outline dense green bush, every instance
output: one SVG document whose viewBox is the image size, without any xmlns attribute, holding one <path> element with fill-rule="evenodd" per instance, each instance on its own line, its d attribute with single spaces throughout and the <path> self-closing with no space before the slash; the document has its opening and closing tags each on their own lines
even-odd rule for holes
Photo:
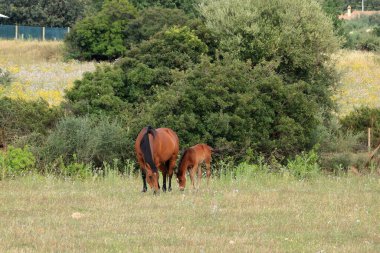
<svg viewBox="0 0 380 253">
<path fill-rule="evenodd" d="M 123 162 L 132 147 L 132 142 L 126 131 L 119 122 L 110 120 L 106 118 L 97 119 L 68 117 L 61 119 L 52 133 L 48 137 L 45 145 L 42 150 L 44 163 L 47 164 L 62 159 L 65 165 L 69 165 L 73 163 L 84 164 L 91 164 L 96 167 L 101 167 L 104 161 L 111 164 L 116 158 Z"/>
<path fill-rule="evenodd" d="M 172 82 L 172 78 L 171 69 L 177 69 L 184 70 L 189 68 L 200 61 L 201 56 L 207 52 L 207 46 L 187 27 L 173 27 L 163 32 L 159 32 L 149 40 L 143 42 L 128 53 L 128 57 L 119 60 L 112 66 L 99 67 L 94 73 L 89 73 L 85 74 L 82 80 L 76 81 L 73 88 L 65 94 L 68 100 L 67 107 L 72 109 L 73 112 L 78 115 L 95 114 L 102 114 L 116 115 L 140 104 L 155 94 L 157 87 L 168 87 Z"/>
<path fill-rule="evenodd" d="M 30 151 L 29 151 L 27 146 L 23 148 L 14 148 L 13 146 L 9 146 L 9 147 L 5 153 L 0 153 L 0 179 L 7 177 L 12 177 L 20 175 L 23 175 L 28 172 L 35 168 L 36 159 Z"/>
<path fill-rule="evenodd" d="M 179 27 L 175 26 L 167 30 L 158 33 L 148 41 L 143 42 L 137 47 L 131 50 L 128 54 L 128 56 L 132 57 L 152 68 L 157 67 L 165 67 L 173 69 L 185 70 L 189 68 L 195 63 L 199 63 L 201 56 L 206 53 L 208 49 L 206 44 L 199 39 L 196 34 L 187 27 Z"/>
<path fill-rule="evenodd" d="M 83 60 L 88 60 L 92 59 L 101 60 L 110 60 L 115 59 L 125 54 L 127 42 L 126 29 L 131 22 L 136 18 L 138 14 L 136 9 L 126 0 L 111 0 L 105 2 L 100 12 L 95 15 L 91 15 L 76 23 L 72 30 L 68 35 L 65 40 L 66 49 L 68 57 Z"/>
<path fill-rule="evenodd" d="M 380 142 L 380 108 L 376 108 L 360 107 L 362 108 L 357 108 L 345 117 L 341 119 L 342 128 L 346 131 L 351 131 L 355 133 L 361 133 L 362 137 L 361 139 L 362 143 L 366 144 L 367 138 L 367 129 L 370 128 L 372 129 L 372 141 L 374 145 L 378 145 Z"/>
<path fill-rule="evenodd" d="M 0 5 L 1 13 L 9 16 L 9 19 L 2 19 L 1 23 L 14 25 L 15 24 L 23 25 L 42 26 L 67 27 L 71 26 L 78 20 L 82 18 L 88 6 L 92 5 L 92 0 L 15 0 L 0 0 Z"/>
<path fill-rule="evenodd" d="M 97 67 L 96 71 L 92 73 L 85 73 L 82 80 L 76 80 L 74 83 L 74 87 L 66 92 L 66 97 L 70 103 L 64 105 L 69 108 L 77 115 L 96 114 L 121 112 L 120 111 L 124 108 L 125 104 L 122 100 L 124 89 L 124 75 L 121 69 L 117 67 L 105 66 Z"/>
<path fill-rule="evenodd" d="M 148 40 L 152 36 L 158 32 L 168 29 L 174 26 L 184 26 L 188 24 L 190 20 L 188 16 L 181 10 L 177 9 L 171 9 L 165 8 L 155 7 L 153 8 L 147 8 L 142 10 L 139 15 L 135 20 L 132 20 L 126 32 L 128 36 L 130 41 L 134 41 L 138 43 L 144 40 Z"/>
<path fill-rule="evenodd" d="M 374 15 L 370 16 L 364 16 L 360 18 L 344 22 L 343 27 L 346 36 L 346 40 L 344 46 L 344 47 L 352 49 L 372 51 L 380 51 L 380 33 L 378 31 L 380 24 L 380 15 Z"/>
<path fill-rule="evenodd" d="M 195 6 L 197 4 L 197 0 L 130 0 L 130 2 L 140 9 L 152 7 L 174 8 L 181 9 L 185 11 L 187 13 L 191 15 L 195 15 L 197 14 Z"/>
<path fill-rule="evenodd" d="M 57 121 L 62 115 L 62 111 L 60 108 L 50 107 L 46 101 L 42 100 L 34 101 L 14 100 L 7 98 L 0 98 L 0 127 L 5 133 L 5 139 L 6 143 L 10 144 L 22 137 L 32 134 L 39 134 L 46 135 L 50 129 L 54 126 Z"/>
<path fill-rule="evenodd" d="M 234 155 L 241 158 L 247 149 L 252 149 L 255 153 L 260 152 L 268 157 L 273 151 L 285 156 L 291 156 L 304 149 L 312 147 L 314 144 L 311 137 L 318 126 L 316 117 L 318 106 L 317 101 L 307 94 L 308 84 L 303 82 L 288 84 L 274 71 L 276 66 L 272 64 L 263 64 L 252 69 L 251 65 L 225 56 L 223 60 L 211 63 L 206 59 L 194 68 L 183 74 L 179 73 L 178 77 L 170 89 L 159 92 L 147 111 L 138 116 L 138 123 L 144 124 L 149 121 L 153 126 L 165 126 L 173 128 L 178 134 L 181 140 L 181 145 L 186 146 L 202 142 L 218 147 L 228 147 L 234 150 Z M 141 124 L 136 128 L 142 128 Z"/>
</svg>

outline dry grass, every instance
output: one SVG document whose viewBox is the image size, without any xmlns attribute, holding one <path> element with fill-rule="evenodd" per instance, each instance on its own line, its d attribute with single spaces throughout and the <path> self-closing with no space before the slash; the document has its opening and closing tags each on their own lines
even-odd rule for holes
<svg viewBox="0 0 380 253">
<path fill-rule="evenodd" d="M 63 42 L 54 42 L 48 41 L 44 42 L 38 41 L 28 41 L 0 40 L 0 67 L 4 68 L 10 72 L 12 77 L 12 84 L 0 91 L 0 95 L 15 98 L 19 98 L 27 100 L 35 100 L 39 98 L 44 98 L 51 105 L 57 105 L 62 102 L 64 94 L 64 90 L 70 88 L 75 80 L 80 79 L 84 72 L 89 72 L 94 71 L 96 63 L 92 62 L 82 62 L 74 61 L 64 62 L 62 57 L 63 51 Z"/>
<path fill-rule="evenodd" d="M 0 63 L 10 62 L 14 64 L 21 65 L 29 65 L 36 64 L 42 62 L 57 62 L 62 61 L 63 47 L 63 43 L 56 41 L 47 41 L 43 42 L 39 41 L 9 40 L 0 40 Z"/>
<path fill-rule="evenodd" d="M 173 192 L 154 196 L 149 192 L 144 194 L 139 192 L 141 184 L 139 179 L 111 177 L 101 181 L 65 181 L 35 176 L 0 182 L 0 235 L 0 252 L 210 252 L 380 252 L 380 183 L 379 178 L 355 177 L 330 178 L 321 177 L 311 182 L 301 182 L 289 178 L 266 175 L 247 180 L 214 180 L 209 190 L 204 189 L 197 192 L 186 191 L 182 193 L 175 188 Z"/>
<path fill-rule="evenodd" d="M 341 79 L 340 84 L 333 98 L 337 101 L 339 108 L 339 115 L 342 116 L 346 115 L 356 107 L 364 106 L 375 107 L 380 107 L 380 54 L 376 53 L 359 51 L 342 51 L 337 57 L 336 68 L 341 74 Z"/>
</svg>

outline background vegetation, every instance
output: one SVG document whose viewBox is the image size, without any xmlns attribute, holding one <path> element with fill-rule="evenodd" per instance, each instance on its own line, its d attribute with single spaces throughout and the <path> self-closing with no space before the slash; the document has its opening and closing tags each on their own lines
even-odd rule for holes
<svg viewBox="0 0 380 253">
<path fill-rule="evenodd" d="M 354 104 L 374 107 L 377 103 L 367 104 L 377 98 L 372 92 L 362 104 L 354 92 L 350 100 L 348 94 L 351 85 L 357 87 L 367 82 L 364 89 L 377 86 L 377 54 L 367 55 L 374 61 L 363 60 L 352 65 L 345 57 L 355 53 L 344 52 L 341 57 L 337 51 L 355 23 L 340 23 L 335 16 L 348 3 L 337 1 L 247 1 L 238 6 L 229 0 L 201 1 L 198 7 L 192 2 L 176 1 L 143 1 L 112 0 L 108 1 L 94 1 L 82 9 L 69 36 L 65 39 L 65 48 L 55 42 L 41 44 L 43 48 L 38 51 L 31 41 L 24 50 L 20 43 L 16 52 L 8 42 L 3 42 L 2 72 L 1 101 L 8 109 L 0 109 L 4 124 L 2 141 L 21 149 L 27 144 L 35 157 L 38 171 L 68 175 L 78 171 L 95 171 L 134 159 L 133 142 L 138 130 L 147 125 L 171 127 L 180 135 L 182 149 L 202 141 L 224 150 L 218 162 L 237 165 L 242 161 L 269 165 L 268 171 L 289 172 L 296 177 L 305 178 L 322 169 L 337 171 L 363 165 L 362 158 L 354 156 L 365 149 L 363 127 L 355 123 L 366 117 L 365 109 L 356 111 L 357 115 L 340 121 L 335 117 L 336 108 L 341 116 L 347 115 Z M 367 27 L 376 33 L 376 15 L 361 24 L 360 29 Z M 357 74 L 365 68 L 363 78 L 354 82 L 348 76 Z M 106 60 L 106 63 L 98 64 L 84 60 Z M 9 120 L 15 109 L 17 116 Z M 45 101 L 33 101 L 41 96 Z M 342 79 L 337 71 L 344 71 Z M 350 157 L 343 162 L 341 157 Z M 371 49 L 354 46 L 358 49 Z"/>
<path fill-rule="evenodd" d="M 344 42 L 344 24 L 336 20 L 336 14 L 352 1 L 321 1 L 297 0 L 261 1 L 244 0 L 240 9 L 230 0 L 204 1 L 201 8 L 194 8 L 191 1 L 133 1 L 75 1 L 78 15 L 68 15 L 66 22 L 76 22 L 63 48 L 60 42 L 0 41 L 0 234 L 0 252 L 99 251 L 130 251 L 239 252 L 250 251 L 379 252 L 379 166 L 378 155 L 367 167 L 366 127 L 372 126 L 374 146 L 379 140 L 379 115 L 380 60 L 377 52 L 337 51 Z M 199 142 L 205 142 L 221 150 L 213 158 L 213 177 L 208 189 L 203 182 L 198 190 L 186 188 L 185 192 L 174 191 L 154 197 L 139 193 L 142 181 L 138 176 L 133 145 L 138 131 L 146 125 L 173 127 L 180 137 L 181 149 Z M 0 1 L 0 5 L 6 3 L 15 12 L 34 11 L 19 18 L 39 16 L 28 24 L 45 24 L 46 20 L 40 19 L 43 1 Z M 107 60 L 101 64 L 86 60 Z"/>
</svg>

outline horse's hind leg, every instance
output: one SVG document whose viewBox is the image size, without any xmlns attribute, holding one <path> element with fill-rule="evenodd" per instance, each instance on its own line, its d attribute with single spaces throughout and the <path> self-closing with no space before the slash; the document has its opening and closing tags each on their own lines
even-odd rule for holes
<svg viewBox="0 0 380 253">
<path fill-rule="evenodd" d="M 168 178 L 169 184 L 168 191 L 170 192 L 172 190 L 171 183 L 172 178 L 174 171 L 176 160 L 177 156 L 173 156 L 171 160 L 169 160 L 167 168 L 168 168 Z"/>
<path fill-rule="evenodd" d="M 161 164 L 160 167 L 161 172 L 162 170 L 163 180 L 163 186 L 162 188 L 163 192 L 166 192 L 166 182 L 167 174 L 167 170 L 166 166 L 165 166 Z"/>
</svg>

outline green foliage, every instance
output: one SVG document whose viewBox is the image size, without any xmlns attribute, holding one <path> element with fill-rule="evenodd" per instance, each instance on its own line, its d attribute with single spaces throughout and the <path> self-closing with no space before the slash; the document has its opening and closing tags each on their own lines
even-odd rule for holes
<svg viewBox="0 0 380 253">
<path fill-rule="evenodd" d="M 261 152 L 268 157 L 275 149 L 281 155 L 290 156 L 312 145 L 310 138 L 317 126 L 315 115 L 318 110 L 318 105 L 314 99 L 307 95 L 308 84 L 301 82 L 290 84 L 285 84 L 281 77 L 274 71 L 275 66 L 269 64 L 257 66 L 252 69 L 250 64 L 231 59 L 226 56 L 224 60 L 210 63 L 207 59 L 184 74 L 179 73 L 176 80 L 170 89 L 159 92 L 154 102 L 149 106 L 148 114 L 139 115 L 140 122 L 149 122 L 154 126 L 165 126 L 173 128 L 178 134 L 181 140 L 181 145 L 188 146 L 203 142 L 215 147 L 228 147 L 234 150 L 234 154 L 238 157 L 245 153 L 244 151 L 250 148 L 255 152 Z"/>
<path fill-rule="evenodd" d="M 344 31 L 342 26 L 343 22 L 343 21 L 338 18 L 341 13 L 342 15 L 342 0 L 319 0 L 320 4 L 321 4 L 322 8 L 327 15 L 332 20 L 334 28 L 334 32 L 339 36 L 343 36 L 344 35 Z"/>
<path fill-rule="evenodd" d="M 200 57 L 207 52 L 207 45 L 198 38 L 193 31 L 192 31 L 187 27 L 176 27 L 176 26 L 164 31 L 158 33 L 149 40 L 142 42 L 139 46 L 128 53 L 128 55 L 142 62 L 150 67 L 166 67 L 172 69 L 186 70 L 191 67 L 194 63 L 198 63 L 200 61 Z"/>
<path fill-rule="evenodd" d="M 380 19 L 380 15 L 374 15 L 370 16 L 364 16 L 359 19 L 350 20 L 345 22 L 343 26 L 346 36 L 346 41 L 344 47 L 352 49 L 372 51 L 380 51 L 380 34 L 379 29 Z"/>
<path fill-rule="evenodd" d="M 317 2 L 305 0 L 284 0 L 280 1 L 252 0 L 243 1 L 238 6 L 233 0 L 213 0 L 209 1 L 203 1 L 199 9 L 205 20 L 207 27 L 219 37 L 222 50 L 229 53 L 242 60 L 251 60 L 252 64 L 256 65 L 266 61 L 278 61 L 276 72 L 284 75 L 286 82 L 293 83 L 301 80 L 310 84 L 310 94 L 318 96 L 319 103 L 323 107 L 331 106 L 330 96 L 328 89 L 335 84 L 336 80 L 332 68 L 327 65 L 330 59 L 331 54 L 337 50 L 339 44 L 334 34 L 331 20 L 326 16 Z"/>
<path fill-rule="evenodd" d="M 73 161 L 67 165 L 66 166 L 61 156 L 58 160 L 59 164 L 58 163 L 59 170 L 59 174 L 65 177 L 70 177 L 76 179 L 85 179 L 91 176 L 92 174 L 92 167 L 89 165 L 82 162 L 78 162 L 76 156 L 77 155 L 73 155 Z"/>
<path fill-rule="evenodd" d="M 187 13 L 191 15 L 195 15 L 197 14 L 196 10 L 195 5 L 197 2 L 197 0 L 130 0 L 131 3 L 135 6 L 140 9 L 152 7 L 174 8 L 181 9 L 185 11 Z"/>
<path fill-rule="evenodd" d="M 116 115 L 130 107 L 135 107 L 140 103 L 145 101 L 156 93 L 156 87 L 166 87 L 172 82 L 171 69 L 177 69 L 184 70 L 189 68 L 199 61 L 202 55 L 207 52 L 207 46 L 187 27 L 174 27 L 157 34 L 149 40 L 142 43 L 128 53 L 128 57 L 123 58 L 116 62 L 114 66 L 107 66 L 98 68 L 94 73 L 89 73 L 85 74 L 82 80 L 76 81 L 73 88 L 65 94 L 68 101 L 67 105 L 76 115 L 97 114 L 103 114 Z"/>
<path fill-rule="evenodd" d="M 14 25 L 14 24 L 38 26 L 43 26 L 66 27 L 72 26 L 75 22 L 83 17 L 86 7 L 90 0 L 0 0 L 0 7 L 1 13 L 11 17 L 5 20 L 2 19 L 2 23 L 10 24 Z"/>
<path fill-rule="evenodd" d="M 62 114 L 62 111 L 58 108 L 50 107 L 46 101 L 41 100 L 28 102 L 23 100 L 14 100 L 7 98 L 0 98 L 0 127 L 4 130 L 6 143 L 11 143 L 21 137 L 35 133 L 45 135 L 55 124 Z"/>
<path fill-rule="evenodd" d="M 8 150 L 4 153 L 0 153 L 0 169 L 1 173 L 0 178 L 3 179 L 8 176 L 13 177 L 19 175 L 23 175 L 28 172 L 35 168 L 36 159 L 30 151 L 29 151 L 27 145 L 23 148 L 16 148 L 9 146 Z"/>
<path fill-rule="evenodd" d="M 355 133 L 361 133 L 363 137 L 361 139 L 362 143 L 365 143 L 367 139 L 366 138 L 367 129 L 370 128 L 372 129 L 372 139 L 375 144 L 380 142 L 380 108 L 376 108 L 360 107 L 362 108 L 357 108 L 352 112 L 341 120 L 343 130 L 347 131 L 351 131 Z"/>
<path fill-rule="evenodd" d="M 0 69 L 0 85 L 7 86 L 11 83 L 12 79 L 10 72 L 5 69 L 1 68 Z"/>
<path fill-rule="evenodd" d="M 100 12 L 95 15 L 91 15 L 76 23 L 72 30 L 65 39 L 66 51 L 67 51 L 68 57 L 83 60 L 88 60 L 92 59 L 101 60 L 110 60 L 115 59 L 123 55 L 126 50 L 126 34 L 125 29 L 137 15 L 137 10 L 126 0 L 111 0 L 105 2 Z"/>
<path fill-rule="evenodd" d="M 165 30 L 174 26 L 185 26 L 189 22 L 189 18 L 182 10 L 176 9 L 172 9 L 158 7 L 148 8 L 142 10 L 137 18 L 131 22 L 127 31 L 130 42 L 140 42 L 148 39 L 161 30 Z"/>
<path fill-rule="evenodd" d="M 92 73 L 85 73 L 82 80 L 78 80 L 74 82 L 74 87 L 66 92 L 66 97 L 70 103 L 67 106 L 77 115 L 96 114 L 100 114 L 105 112 L 110 113 L 120 112 L 126 104 L 122 101 L 124 84 L 123 79 L 123 73 L 120 68 L 108 66 L 103 66 L 101 67 L 97 67 L 96 71 Z"/>
<path fill-rule="evenodd" d="M 124 160 L 128 151 L 132 148 L 129 146 L 131 141 L 126 131 L 119 122 L 110 120 L 106 118 L 97 119 L 69 117 L 61 119 L 56 128 L 48 137 L 45 146 L 42 151 L 46 164 L 54 161 L 58 159 L 62 159 L 64 164 L 70 164 L 74 163 L 83 164 L 92 164 L 96 167 L 101 167 L 104 162 L 112 163 L 116 159 Z M 72 165 L 76 168 L 77 166 Z"/>
<path fill-rule="evenodd" d="M 287 167 L 287 168 L 291 174 L 297 178 L 301 179 L 310 178 L 315 176 L 318 175 L 321 169 L 318 163 L 318 158 L 319 160 L 317 153 L 313 150 L 312 150 L 308 152 L 307 153 L 303 152 L 299 155 L 295 155 L 297 156 L 292 160 L 288 160 Z"/>
</svg>

